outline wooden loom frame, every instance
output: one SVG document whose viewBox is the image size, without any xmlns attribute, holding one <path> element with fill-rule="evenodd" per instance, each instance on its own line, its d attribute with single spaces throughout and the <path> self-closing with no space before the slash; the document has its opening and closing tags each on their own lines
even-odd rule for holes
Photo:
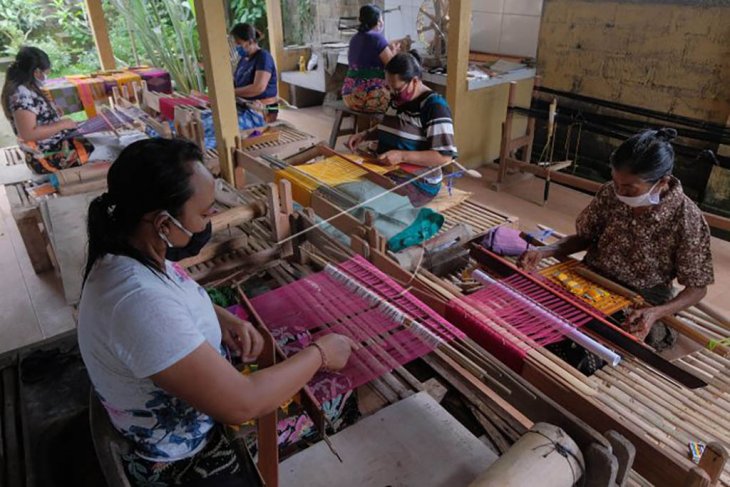
<svg viewBox="0 0 730 487">
<path fill-rule="evenodd" d="M 577 442 L 585 453 L 590 478 L 586 484 L 591 487 L 613 487 L 619 477 L 618 485 L 622 485 L 627 476 L 633 456 L 631 447 L 618 435 L 612 434 L 605 438 L 561 408 L 500 363 L 492 359 L 497 380 L 507 388 L 493 389 L 442 352 L 436 351 L 426 357 L 426 362 L 443 378 L 460 393 L 480 402 L 509 411 L 521 418 L 525 413 L 532 422 L 545 421 L 561 427 Z M 310 230 L 297 237 L 290 250 L 282 249 L 288 259 L 307 261 L 307 254 L 301 250 L 309 245 L 316 248 L 325 242 L 345 252 L 353 253 L 334 241 L 320 229 L 315 227 L 313 211 L 309 210 L 298 214 L 292 214 L 290 204 L 290 194 L 287 181 L 281 181 L 279 186 L 269 184 L 269 220 L 272 224 L 273 242 L 280 240 L 294 230 L 298 233 L 306 229 Z M 263 429 L 262 434 L 268 434 L 267 444 L 261 447 L 261 453 L 269 452 L 259 465 L 264 477 L 275 478 L 276 442 L 276 420 L 269 414 L 258 427 Z M 267 357 L 271 356 L 271 349 L 267 348 Z M 274 435 L 272 447 L 271 438 L 272 426 Z M 269 258 L 262 255 L 262 262 Z"/>
<path fill-rule="evenodd" d="M 531 382 L 558 399 L 567 407 L 577 407 L 581 416 L 588 421 L 594 421 L 603 430 L 615 429 L 630 438 L 640 449 L 639 463 L 644 465 L 642 472 L 657 473 L 661 482 L 670 482 L 662 485 L 671 485 L 672 482 L 686 482 L 678 485 L 703 485 L 711 477 L 687 460 L 672 453 L 659 450 L 644 439 L 639 431 L 632 427 L 623 425 L 621 419 L 614 413 L 590 401 L 575 390 L 568 389 L 542 371 L 527 366 L 522 375 Z M 462 294 L 458 288 L 427 273 L 414 277 L 408 272 L 400 268 L 384 251 L 384 241 L 375 231 L 349 215 L 342 215 L 330 223 L 352 237 L 352 248 L 375 264 L 379 268 L 388 274 L 410 284 L 413 293 L 429 305 L 441 313 L 445 312 L 445 301 L 434 290 L 435 283 L 453 297 Z M 242 165 L 264 180 L 271 177 L 272 170 L 256 159 L 243 157 Z M 327 218 L 339 213 L 340 209 L 331 203 L 315 196 L 312 200 L 312 206 L 321 217 Z M 718 457 L 715 451 L 713 462 L 706 460 L 702 464 L 717 462 Z M 661 469 L 662 461 L 668 464 L 669 468 Z M 308 159 L 309 153 L 306 157 L 294 158 L 295 161 Z M 708 458 L 712 457 L 714 450 L 708 450 Z"/>
<path fill-rule="evenodd" d="M 655 444 L 651 443 L 638 428 L 625 422 L 617 412 L 609 410 L 606 406 L 582 395 L 579 391 L 556 380 L 543 370 L 525 362 L 521 376 L 569 411 L 600 431 L 616 431 L 629 440 L 636 448 L 637 453 L 636 460 L 637 471 L 657 485 L 690 487 L 708 486 L 718 478 L 726 461 L 726 453 L 714 446 L 706 450 L 707 457 L 702 459 L 699 466 L 673 452 L 658 448 Z M 369 260 L 388 275 L 402 282 L 409 282 L 412 287 L 411 291 L 425 302 L 441 313 L 445 312 L 446 304 L 442 297 L 444 291 L 456 297 L 461 295 L 460 290 L 448 282 L 442 280 L 426 272 L 415 278 L 382 252 L 369 246 L 368 243 L 356 237 L 353 248 L 360 249 Z"/>
<path fill-rule="evenodd" d="M 719 474 L 724 463 L 721 452 L 716 449 L 708 449 L 707 458 L 703 459 L 701 468 L 673 452 L 658 449 L 644 437 L 640 430 L 623 422 L 618 414 L 580 394 L 577 390 L 568 388 L 547 375 L 543 371 L 526 363 L 523 376 L 566 407 L 577 413 L 580 417 L 604 430 L 615 429 L 630 439 L 639 449 L 639 463 L 642 472 L 651 478 L 654 474 L 659 485 L 704 485 Z M 412 293 L 433 308 L 443 314 L 445 310 L 445 302 L 434 286 L 437 282 L 440 289 L 454 296 L 461 295 L 460 290 L 448 282 L 441 280 L 427 272 L 422 272 L 414 278 L 411 273 L 403 269 L 387 255 L 383 248 L 383 241 L 372 228 L 367 227 L 348 215 L 347 219 L 339 218 L 332 222 L 338 227 L 351 235 L 353 249 L 370 260 L 377 267 L 403 283 L 409 283 Z M 330 203 L 325 209 L 333 214 L 341 210 Z"/>
<path fill-rule="evenodd" d="M 530 173 L 545 179 L 542 203 L 543 207 L 548 201 L 551 179 L 554 173 L 568 167 L 573 163 L 569 160 L 554 163 L 548 162 L 545 166 L 539 163 L 532 163 L 532 153 L 535 131 L 535 117 L 528 117 L 526 135 L 513 139 L 514 108 L 516 103 L 516 82 L 509 83 L 508 105 L 505 121 L 502 125 L 502 132 L 499 165 L 497 175 L 497 181 L 491 186 L 499 192 L 507 183 L 508 169 L 516 169 L 521 172 Z M 521 160 L 515 158 L 514 153 L 522 148 Z M 539 76 L 535 81 L 533 92 L 539 85 Z"/>
<path fill-rule="evenodd" d="M 372 224 L 371 215 L 366 215 L 364 223 L 348 213 L 343 213 L 343 209 L 315 192 L 311 196 L 310 206 L 318 216 L 324 219 L 334 218 L 330 223 L 348 236 L 356 235 L 368 241 L 370 246 L 386 251 L 386 239 L 376 231 Z M 241 180 L 246 180 L 246 172 L 264 182 L 274 182 L 276 170 L 260 158 L 261 154 L 238 149 L 234 151 L 234 158 Z M 448 226 L 458 223 L 462 216 L 466 217 L 478 211 L 485 211 L 490 213 L 490 218 L 504 220 L 492 225 L 489 221 L 489 228 L 503 224 L 516 227 L 518 219 L 482 204 L 477 204 L 467 201 L 443 212 L 447 218 L 444 226 Z M 295 167 L 304 164 L 317 157 L 327 157 L 338 154 L 328 147 L 323 141 L 313 146 L 281 158 L 282 161 Z M 383 177 L 373 174 L 367 174 L 367 178 L 378 185 L 386 187 L 390 181 L 385 182 Z M 478 235 L 484 232 L 474 228 Z M 450 215 L 454 216 L 453 221 L 448 220 Z M 459 214 L 463 211 L 464 215 Z"/>
<path fill-rule="evenodd" d="M 618 431 L 635 445 L 638 451 L 637 462 L 642 471 L 659 485 L 675 485 L 684 487 L 708 485 L 719 477 L 725 462 L 722 450 L 715 447 L 706 449 L 707 455 L 698 466 L 672 452 L 659 449 L 644 438 L 641 432 L 633 426 L 624 424 L 619 415 L 589 400 L 576 390 L 567 388 L 541 370 L 533 367 L 526 363 L 522 376 L 569 410 L 602 431 Z M 337 228 L 350 236 L 353 249 L 387 274 L 403 283 L 409 283 L 410 291 L 428 305 L 443 315 L 446 309 L 446 302 L 443 297 L 444 293 L 457 297 L 462 295 L 461 291 L 452 284 L 425 271 L 415 276 L 405 270 L 386 253 L 383 239 L 373 228 L 363 224 L 349 215 L 343 215 L 329 222 Z M 325 200 L 313 197 L 312 204 L 320 217 L 327 218 L 335 215 L 342 210 Z"/>
</svg>

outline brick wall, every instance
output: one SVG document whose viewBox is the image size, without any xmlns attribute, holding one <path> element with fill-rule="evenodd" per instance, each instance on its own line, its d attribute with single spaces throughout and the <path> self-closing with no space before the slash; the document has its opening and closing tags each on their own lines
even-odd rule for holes
<svg viewBox="0 0 730 487">
<path fill-rule="evenodd" d="M 540 30 L 538 53 L 538 67 L 545 86 L 666 112 L 724 124 L 730 113 L 730 6 L 727 2 L 646 0 L 637 1 L 567 0 L 546 0 Z"/>
<path fill-rule="evenodd" d="M 545 0 L 540 30 L 537 63 L 543 86 L 644 108 L 725 125 L 730 112 L 730 2 L 707 0 Z M 585 132 L 580 140 L 580 162 L 576 174 L 603 181 L 611 176 L 607 164 L 610 153 L 622 141 Z M 678 156 L 675 173 L 682 181 L 688 195 L 699 199 L 703 193 L 711 167 L 697 163 L 693 158 Z M 679 140 L 687 145 L 717 150 L 717 144 L 704 144 L 689 140 Z M 556 145 L 561 146 L 567 135 L 567 127 L 559 127 Z M 543 137 L 538 129 L 535 150 L 540 151 Z M 600 113 L 619 115 L 603 108 Z M 573 105 L 568 101 L 561 101 L 563 107 Z M 576 130 L 572 131 L 572 141 L 576 142 Z M 572 152 L 567 158 L 574 159 Z"/>
</svg>

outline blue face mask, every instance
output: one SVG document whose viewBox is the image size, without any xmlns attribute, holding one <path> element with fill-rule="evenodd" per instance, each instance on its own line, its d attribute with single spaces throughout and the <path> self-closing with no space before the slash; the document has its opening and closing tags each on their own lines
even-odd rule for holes
<svg viewBox="0 0 730 487">
<path fill-rule="evenodd" d="M 247 57 L 247 53 L 243 47 L 239 45 L 237 46 L 236 47 L 236 51 L 241 58 L 243 58 Z"/>
</svg>

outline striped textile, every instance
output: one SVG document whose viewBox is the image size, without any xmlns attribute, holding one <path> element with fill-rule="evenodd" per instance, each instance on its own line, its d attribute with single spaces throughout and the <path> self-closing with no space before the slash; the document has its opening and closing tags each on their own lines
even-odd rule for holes
<svg viewBox="0 0 730 487">
<path fill-rule="evenodd" d="M 393 150 L 420 151 L 434 150 L 451 157 L 457 157 L 457 149 L 455 145 L 453 123 L 450 109 L 445 99 L 439 94 L 429 91 L 415 99 L 398 107 L 390 106 L 386 112 L 382 122 L 377 126 L 378 154 Z M 440 170 L 423 179 L 429 184 L 434 185 L 440 184 L 443 178 Z M 413 165 L 408 165 L 406 171 L 412 174 L 419 174 L 429 169 L 425 168 L 414 169 Z"/>
</svg>

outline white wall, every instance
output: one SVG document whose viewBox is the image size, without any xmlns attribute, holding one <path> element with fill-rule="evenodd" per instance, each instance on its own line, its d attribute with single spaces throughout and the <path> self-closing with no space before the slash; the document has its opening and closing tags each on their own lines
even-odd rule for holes
<svg viewBox="0 0 730 487">
<path fill-rule="evenodd" d="M 473 0 L 472 30 L 470 49 L 475 51 L 511 55 L 535 57 L 537 50 L 538 37 L 543 0 Z"/>
<path fill-rule="evenodd" d="M 471 43 L 470 48 L 474 51 L 530 57 L 536 57 L 538 37 L 543 0 L 473 0 Z M 417 42 L 416 20 L 418 11 L 424 0 L 384 0 L 385 10 L 401 6 L 401 10 L 385 14 L 385 36 L 390 40 L 410 36 Z"/>
<path fill-rule="evenodd" d="M 408 35 L 412 38 L 414 42 L 418 42 L 418 34 L 416 28 L 416 20 L 419 9 L 423 0 L 384 0 L 384 6 L 385 10 L 400 7 L 400 11 L 389 12 L 385 16 L 385 35 L 388 40 L 400 39 Z"/>
</svg>

